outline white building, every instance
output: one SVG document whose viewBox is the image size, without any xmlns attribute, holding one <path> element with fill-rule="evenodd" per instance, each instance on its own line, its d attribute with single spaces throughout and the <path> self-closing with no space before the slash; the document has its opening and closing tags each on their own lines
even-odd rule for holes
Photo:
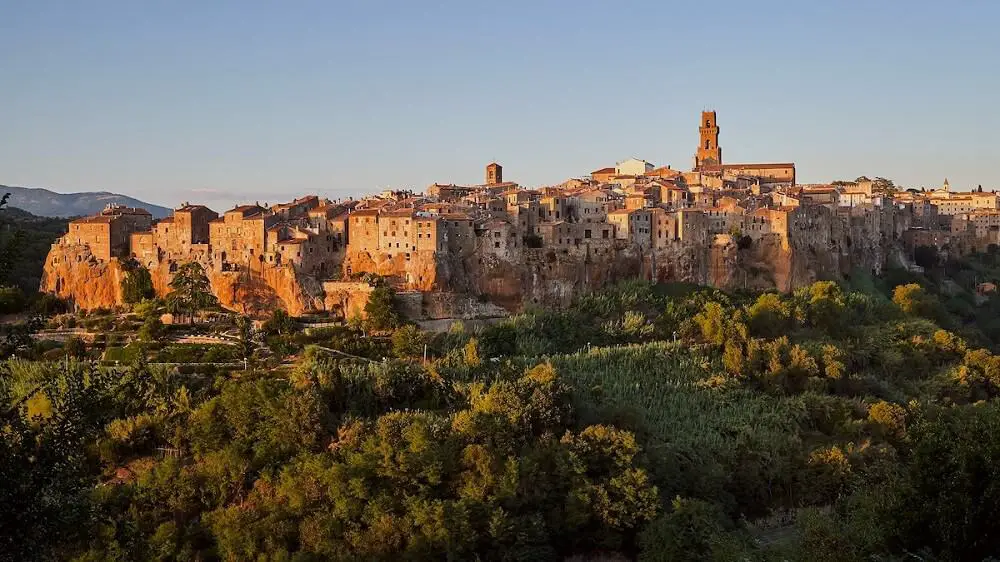
<svg viewBox="0 0 1000 562">
<path fill-rule="evenodd" d="M 615 167 L 616 175 L 640 176 L 652 171 L 654 169 L 654 165 L 644 160 L 633 158 L 617 163 Z"/>
</svg>

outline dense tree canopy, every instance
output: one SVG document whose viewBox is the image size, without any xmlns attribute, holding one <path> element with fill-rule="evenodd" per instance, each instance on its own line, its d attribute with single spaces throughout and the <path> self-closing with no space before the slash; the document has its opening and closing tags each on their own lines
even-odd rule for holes
<svg viewBox="0 0 1000 562">
<path fill-rule="evenodd" d="M 131 313 L 140 341 L 127 345 L 132 361 L 81 362 L 96 357 L 91 343 L 67 343 L 53 350 L 27 340 L 7 350 L 14 358 L 0 363 L 0 501 L 20 516 L 0 523 L 0 558 L 102 560 L 560 560 L 574 556 L 620 556 L 644 560 L 979 560 L 1000 551 L 1000 532 L 995 515 L 1000 476 L 994 466 L 1000 451 L 1000 334 L 991 323 L 1000 306 L 993 295 L 964 296 L 934 268 L 921 274 L 889 270 L 881 280 L 853 274 L 849 283 L 817 282 L 791 293 L 731 294 L 699 287 L 628 282 L 579 299 L 563 310 L 533 310 L 475 330 L 456 324 L 445 333 L 427 333 L 412 325 L 399 326 L 391 290 L 379 285 L 365 331 L 346 326 L 298 330 L 294 319 L 275 314 L 258 333 L 250 319 L 219 320 L 234 341 L 209 350 L 179 343 L 164 345 L 157 301 L 144 301 Z M 204 291 L 208 281 L 186 270 L 174 288 L 187 313 L 208 304 L 179 296 Z M 980 277 L 995 267 L 986 255 L 973 262 L 938 265 L 957 278 L 973 266 Z"/>
</svg>

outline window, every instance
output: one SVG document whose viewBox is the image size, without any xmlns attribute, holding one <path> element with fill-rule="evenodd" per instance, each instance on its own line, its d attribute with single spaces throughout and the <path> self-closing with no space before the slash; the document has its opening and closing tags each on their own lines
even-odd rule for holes
<svg viewBox="0 0 1000 562">
<path fill-rule="evenodd" d="M 586 229 L 585 232 L 585 238 L 590 239 L 588 238 L 592 238 L 592 232 L 590 229 Z"/>
<path fill-rule="evenodd" d="M 501 242 L 498 241 L 494 242 L 494 248 L 500 248 L 500 243 Z"/>
</svg>

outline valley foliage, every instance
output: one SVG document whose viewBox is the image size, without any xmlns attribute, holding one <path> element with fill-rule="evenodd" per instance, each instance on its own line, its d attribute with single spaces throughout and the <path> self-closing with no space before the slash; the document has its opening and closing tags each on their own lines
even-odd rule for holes
<svg viewBox="0 0 1000 562">
<path fill-rule="evenodd" d="M 1000 550 L 1000 464 L 1000 357 L 996 356 L 998 296 L 978 296 L 962 287 L 961 272 L 992 267 L 989 255 L 972 262 L 942 265 L 922 276 L 892 271 L 881 280 L 856 275 L 847 283 L 818 282 L 789 294 L 729 294 L 707 288 L 630 282 L 580 299 L 566 310 L 533 310 L 482 329 L 431 334 L 401 322 L 392 310 L 391 290 L 380 296 L 366 324 L 303 331 L 281 313 L 258 329 L 237 321 L 240 345 L 221 350 L 163 344 L 170 331 L 154 319 L 162 308 L 193 315 L 205 303 L 141 301 L 132 323 L 140 335 L 135 342 L 45 349 L 29 345 L 13 350 L 1 369 L 0 502 L 9 514 L 0 525 L 0 553 L 10 559 L 130 560 L 558 560 L 573 556 L 619 556 L 644 560 L 981 560 Z"/>
</svg>

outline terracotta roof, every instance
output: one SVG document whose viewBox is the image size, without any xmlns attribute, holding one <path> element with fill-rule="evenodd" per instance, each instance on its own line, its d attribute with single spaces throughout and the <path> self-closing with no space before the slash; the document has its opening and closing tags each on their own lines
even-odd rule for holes
<svg viewBox="0 0 1000 562">
<path fill-rule="evenodd" d="M 613 174 L 616 172 L 616 168 L 612 167 L 605 167 L 591 172 L 591 175 L 600 174 Z"/>
<path fill-rule="evenodd" d="M 384 211 L 380 214 L 383 216 L 390 217 L 412 217 L 414 210 L 412 209 L 396 209 L 392 210 Z"/>
<path fill-rule="evenodd" d="M 378 216 L 380 210 L 376 209 L 356 209 L 350 214 L 358 216 Z"/>
<path fill-rule="evenodd" d="M 69 223 L 71 224 L 101 223 L 109 223 L 116 217 L 105 215 L 94 215 L 96 216 L 85 217 L 74 220 Z"/>
<path fill-rule="evenodd" d="M 793 163 L 754 163 L 752 164 L 735 164 L 709 165 L 701 166 L 701 170 L 706 171 L 719 171 L 735 169 L 758 169 L 781 168 L 794 168 L 795 164 Z"/>
<path fill-rule="evenodd" d="M 193 204 L 189 204 L 180 207 L 175 210 L 175 212 L 192 212 L 198 210 L 210 210 L 209 208 L 203 205 L 196 204 L 192 205 Z"/>
<path fill-rule="evenodd" d="M 264 212 L 264 209 L 258 205 L 241 205 L 225 212 L 228 213 L 240 213 L 245 218 Z"/>
</svg>

